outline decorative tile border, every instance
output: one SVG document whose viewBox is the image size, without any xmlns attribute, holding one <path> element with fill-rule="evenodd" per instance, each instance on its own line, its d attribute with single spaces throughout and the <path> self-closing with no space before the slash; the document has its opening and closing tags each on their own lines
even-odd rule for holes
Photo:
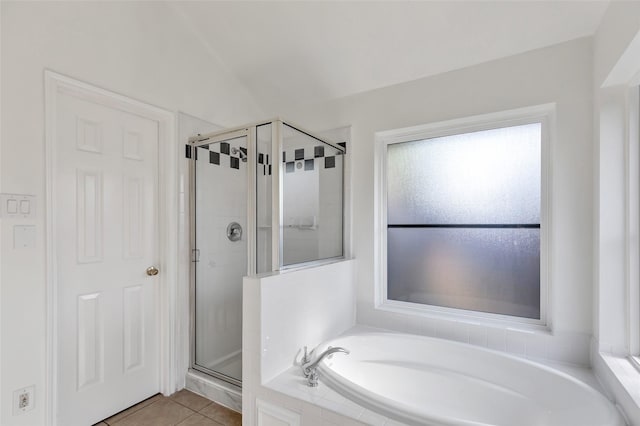
<svg viewBox="0 0 640 426">
<path fill-rule="evenodd" d="M 188 159 L 194 158 L 195 160 L 208 158 L 209 164 L 218 165 L 226 165 L 230 168 L 239 170 L 241 164 L 247 164 L 242 161 L 240 151 L 246 156 L 246 148 L 242 147 L 238 147 L 240 152 L 236 152 L 235 154 L 231 154 L 232 148 L 230 144 L 226 142 L 222 142 L 214 144 L 195 147 L 188 145 L 185 146 L 185 157 Z"/>
<path fill-rule="evenodd" d="M 283 163 L 285 163 L 285 173 L 292 173 L 297 170 L 310 171 L 321 168 L 328 169 L 336 167 L 336 156 L 325 156 L 325 146 L 321 145 L 307 148 L 300 148 L 283 152 Z M 340 142 L 339 145 L 346 149 L 346 142 Z M 293 160 L 286 161 L 288 158 Z"/>
<path fill-rule="evenodd" d="M 336 167 L 335 156 L 325 156 L 325 146 L 319 145 L 311 148 L 300 148 L 283 152 L 282 157 L 285 164 L 285 172 L 290 173 L 295 172 L 297 168 L 306 171 L 312 171 L 318 168 L 330 169 Z M 228 167 L 239 170 L 241 165 L 246 163 L 242 161 L 242 157 L 246 157 L 248 150 L 244 147 L 236 147 L 240 151 L 232 154 L 232 148 L 230 144 L 226 142 L 212 144 L 195 147 L 188 145 L 185 146 L 185 157 L 189 159 L 193 158 L 198 159 L 198 151 L 208 151 L 209 164 L 220 165 L 228 164 Z M 272 166 L 270 155 L 265 153 L 258 153 L 258 159 L 257 170 L 262 169 L 262 175 L 272 175 Z M 339 145 L 346 149 L 346 142 L 340 142 Z M 287 158 L 293 158 L 293 161 L 287 161 Z M 224 159 L 225 155 L 229 160 Z"/>
</svg>

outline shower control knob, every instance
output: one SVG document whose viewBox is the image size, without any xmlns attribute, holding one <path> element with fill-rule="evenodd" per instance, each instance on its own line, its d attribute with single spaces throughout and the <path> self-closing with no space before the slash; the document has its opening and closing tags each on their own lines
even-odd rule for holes
<svg viewBox="0 0 640 426">
<path fill-rule="evenodd" d="M 158 274 L 159 272 L 159 270 L 154 266 L 150 266 L 150 267 L 146 269 L 146 274 L 149 276 L 154 276 Z"/>
<path fill-rule="evenodd" d="M 239 223 L 235 222 L 231 222 L 228 226 L 226 231 L 227 237 L 230 241 L 235 242 L 241 240 L 243 231 L 241 226 Z"/>
</svg>

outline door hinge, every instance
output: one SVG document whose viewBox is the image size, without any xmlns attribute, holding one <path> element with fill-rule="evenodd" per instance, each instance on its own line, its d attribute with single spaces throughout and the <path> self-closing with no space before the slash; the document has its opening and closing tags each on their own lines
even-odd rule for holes
<svg viewBox="0 0 640 426">
<path fill-rule="evenodd" d="M 194 262 L 199 262 L 200 252 L 200 250 L 198 249 L 192 249 L 192 257 L 191 261 Z"/>
</svg>

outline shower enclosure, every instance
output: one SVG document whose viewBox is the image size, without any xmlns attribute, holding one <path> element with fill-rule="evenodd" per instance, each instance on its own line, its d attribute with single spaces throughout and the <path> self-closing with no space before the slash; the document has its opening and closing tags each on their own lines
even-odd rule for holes
<svg viewBox="0 0 640 426">
<path fill-rule="evenodd" d="M 190 158 L 191 192 L 190 202 L 192 259 L 191 282 L 191 368 L 240 387 L 242 374 L 242 278 L 246 275 L 266 273 L 342 257 L 344 253 L 343 220 L 343 188 L 345 147 L 321 139 L 281 120 L 270 120 L 233 129 L 190 138 L 186 154 Z"/>
</svg>

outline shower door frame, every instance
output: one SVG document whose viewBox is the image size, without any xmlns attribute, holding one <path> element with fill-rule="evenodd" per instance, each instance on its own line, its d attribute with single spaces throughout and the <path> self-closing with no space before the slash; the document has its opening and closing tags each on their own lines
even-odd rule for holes
<svg viewBox="0 0 640 426">
<path fill-rule="evenodd" d="M 326 140 L 289 121 L 284 121 L 279 117 L 242 126 L 195 136 L 189 138 L 189 146 L 194 150 L 199 146 L 222 142 L 231 139 L 247 137 L 247 232 L 249 236 L 247 247 L 247 275 L 251 276 L 257 273 L 257 161 L 257 127 L 271 124 L 271 152 L 272 164 L 271 207 L 272 211 L 271 272 L 291 270 L 334 262 L 347 257 L 350 249 L 348 235 L 350 225 L 347 220 L 347 210 L 350 202 L 346 197 L 346 148 Z M 284 185 L 283 176 L 284 168 L 282 160 L 284 125 L 313 138 L 343 153 L 345 160 L 342 165 L 342 255 L 284 266 L 283 245 L 283 204 L 284 200 L 283 193 Z M 190 307 L 189 311 L 190 321 L 189 333 L 190 337 L 190 368 L 242 388 L 242 382 L 195 364 L 195 307 L 195 295 L 196 273 L 195 263 L 196 231 L 195 227 L 196 221 L 195 196 L 196 184 L 195 157 L 189 163 L 189 223 L 191 257 L 190 262 Z"/>
<path fill-rule="evenodd" d="M 255 130 L 255 125 L 242 127 L 200 136 L 190 137 L 189 142 L 193 152 L 200 146 L 213 144 L 239 138 L 246 137 L 247 145 L 247 229 L 246 235 L 248 235 L 247 246 L 247 275 L 255 274 L 256 241 L 255 214 L 256 205 L 255 200 L 255 168 L 251 167 L 255 159 Z M 190 235 L 190 294 L 189 298 L 190 307 L 189 311 L 190 321 L 190 368 L 242 388 L 242 381 L 196 364 L 196 344 L 195 325 L 196 321 L 195 298 L 197 252 L 196 239 L 196 171 L 195 154 L 189 163 L 189 199 L 190 221 L 189 229 Z"/>
</svg>

